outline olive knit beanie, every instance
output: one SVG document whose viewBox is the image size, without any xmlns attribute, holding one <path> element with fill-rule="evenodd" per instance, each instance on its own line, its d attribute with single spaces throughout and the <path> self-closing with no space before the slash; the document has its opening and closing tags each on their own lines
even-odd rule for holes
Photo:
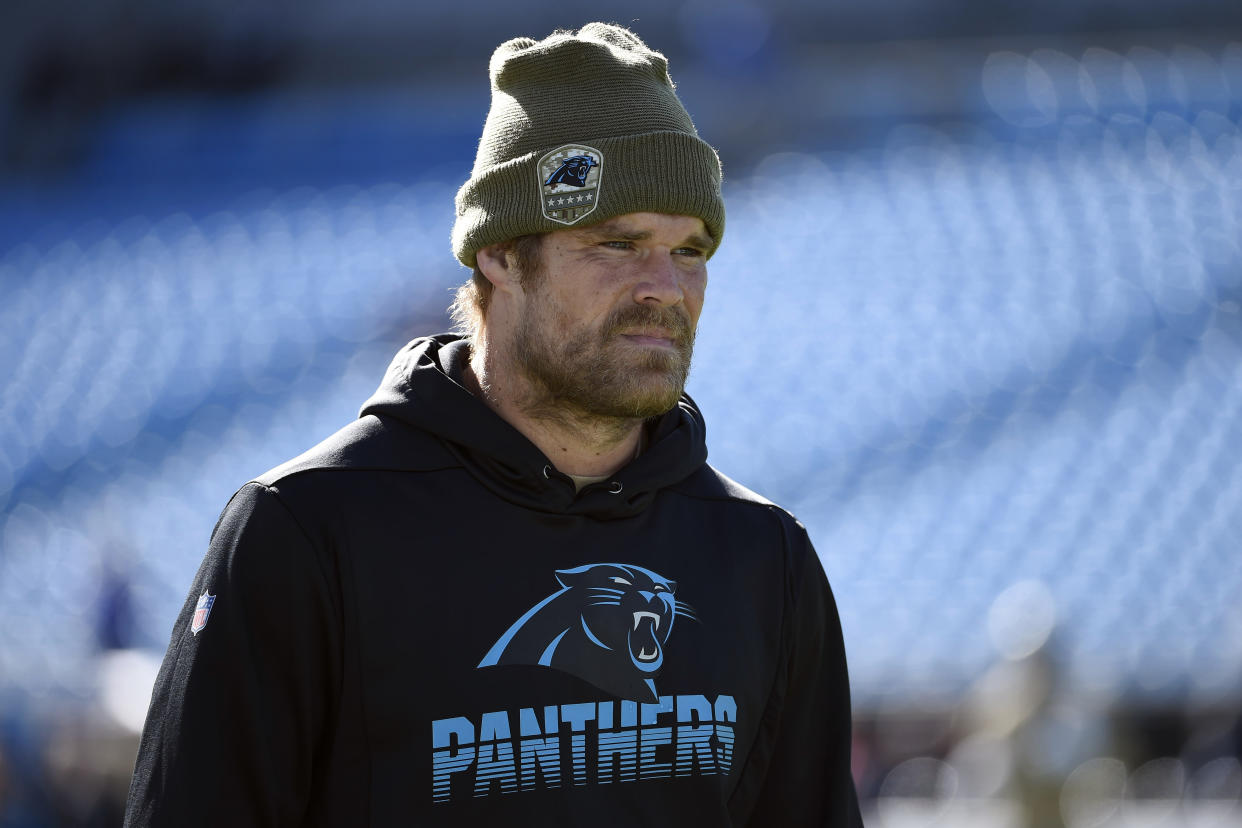
<svg viewBox="0 0 1242 828">
<path fill-rule="evenodd" d="M 716 152 L 702 140 L 676 94 L 663 55 L 648 48 L 635 33 L 613 24 L 590 23 L 577 32 L 557 31 L 542 41 L 517 37 L 498 46 L 490 61 L 491 103 L 471 176 L 458 192 L 452 242 L 455 256 L 468 267 L 474 267 L 478 249 L 526 234 L 590 225 L 627 213 L 648 211 L 699 217 L 718 246 L 725 226 L 720 163 Z"/>
</svg>

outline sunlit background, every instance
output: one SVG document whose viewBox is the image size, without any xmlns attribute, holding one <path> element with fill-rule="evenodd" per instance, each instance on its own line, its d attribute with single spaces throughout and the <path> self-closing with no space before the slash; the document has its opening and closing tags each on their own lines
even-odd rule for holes
<svg viewBox="0 0 1242 828">
<path fill-rule="evenodd" d="M 150 684 L 217 514 L 236 487 L 348 423 L 405 340 L 444 329 L 451 288 L 468 276 L 449 254 L 453 191 L 467 177 L 488 101 L 486 61 L 497 42 L 602 18 L 627 23 L 668 56 L 684 102 L 725 162 L 729 230 L 716 257 L 689 390 L 705 411 L 712 462 L 797 513 L 815 541 L 840 603 L 855 702 L 855 773 L 871 827 L 1242 826 L 1242 5 L 1228 0 L 1082 0 L 1016 5 L 967 0 L 598 3 L 587 13 L 558 4 L 454 3 L 443 11 L 381 0 L 261 4 L 64 1 L 8 4 L 0 12 L 0 827 L 118 825 Z"/>
</svg>

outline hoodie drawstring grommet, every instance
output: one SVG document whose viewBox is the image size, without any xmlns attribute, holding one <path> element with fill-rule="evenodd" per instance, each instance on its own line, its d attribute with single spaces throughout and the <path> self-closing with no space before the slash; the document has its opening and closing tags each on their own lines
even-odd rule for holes
<svg viewBox="0 0 1242 828">
<path fill-rule="evenodd" d="M 623 488 L 622 484 L 618 481 L 613 481 L 610 485 L 608 491 L 612 494 L 619 494 Z"/>
<path fill-rule="evenodd" d="M 545 479 L 550 479 L 551 465 L 546 463 L 542 470 L 543 475 Z"/>
</svg>

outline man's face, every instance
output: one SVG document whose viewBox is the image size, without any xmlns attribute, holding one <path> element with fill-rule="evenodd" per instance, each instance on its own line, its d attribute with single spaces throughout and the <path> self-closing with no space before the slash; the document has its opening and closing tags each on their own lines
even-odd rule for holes
<svg viewBox="0 0 1242 828">
<path fill-rule="evenodd" d="M 535 406 L 549 406 L 549 410 L 616 418 L 646 418 L 663 413 L 676 405 L 689 372 L 695 330 L 703 302 L 707 278 L 705 259 L 713 244 L 699 218 L 652 213 L 632 213 L 586 228 L 552 232 L 542 241 L 542 267 L 535 274 L 523 274 L 520 309 L 511 351 L 516 366 L 530 382 Z"/>
</svg>

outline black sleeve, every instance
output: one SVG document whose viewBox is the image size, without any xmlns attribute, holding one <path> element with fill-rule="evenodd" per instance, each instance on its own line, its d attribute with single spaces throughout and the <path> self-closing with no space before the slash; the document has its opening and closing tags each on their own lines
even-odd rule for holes
<svg viewBox="0 0 1242 828">
<path fill-rule="evenodd" d="M 176 625 L 154 688 L 127 803 L 125 826 L 293 826 L 303 822 L 340 677 L 339 597 L 330 586 L 329 570 L 296 520 L 272 489 L 253 483 L 242 488 L 225 508 Z M 214 598 L 200 630 L 194 631 L 196 611 L 204 595 Z"/>
<path fill-rule="evenodd" d="M 851 771 L 851 705 L 844 647 L 837 607 L 818 557 L 799 523 L 793 542 L 795 552 L 791 564 L 790 603 L 784 627 L 784 662 L 776 678 L 757 739 L 731 804 L 737 823 L 755 826 L 823 826 L 827 828 L 852 828 L 863 825 Z"/>
</svg>

